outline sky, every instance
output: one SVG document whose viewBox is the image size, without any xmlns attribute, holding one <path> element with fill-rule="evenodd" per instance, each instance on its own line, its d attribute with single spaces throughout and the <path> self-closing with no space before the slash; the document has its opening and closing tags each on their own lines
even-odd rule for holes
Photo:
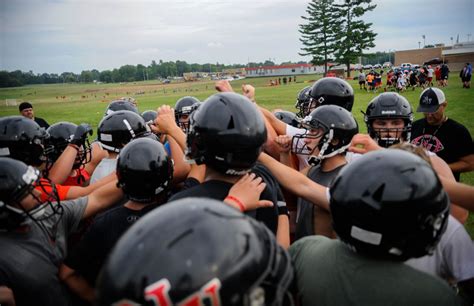
<svg viewBox="0 0 474 306">
<path fill-rule="evenodd" d="M 298 25 L 304 22 L 300 16 L 305 15 L 309 0 L 76 0 L 0 0 L 0 70 L 16 70 L 53 73 L 72 72 L 79 73 L 83 70 L 97 69 L 101 71 L 116 68 L 126 64 L 138 64 L 149 65 L 152 60 L 174 61 L 183 60 L 189 63 L 221 63 L 228 64 L 254 62 L 262 62 L 269 59 L 275 62 L 311 60 L 298 54 L 302 45 L 299 39 Z M 426 44 L 443 43 L 450 46 L 452 37 L 461 41 L 474 40 L 474 0 L 372 0 L 377 7 L 362 18 L 367 22 L 372 22 L 374 31 L 378 34 L 375 40 L 376 47 L 368 51 L 387 51 L 413 49 L 424 43 L 423 34 Z"/>
</svg>

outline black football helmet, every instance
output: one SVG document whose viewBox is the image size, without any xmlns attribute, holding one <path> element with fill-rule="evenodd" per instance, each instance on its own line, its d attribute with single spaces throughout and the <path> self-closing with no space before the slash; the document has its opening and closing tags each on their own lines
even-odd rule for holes
<svg viewBox="0 0 474 306">
<path fill-rule="evenodd" d="M 170 187 L 173 176 L 173 163 L 162 144 L 158 141 L 147 138 L 140 138 L 131 141 L 120 152 L 117 162 L 117 168 L 118 186 L 121 187 L 126 196 L 131 200 L 142 203 L 148 203 L 153 201 L 155 197 L 165 191 Z"/>
<path fill-rule="evenodd" d="M 104 114 L 104 116 L 106 116 L 114 112 L 122 110 L 125 110 L 133 112 L 137 114 L 139 114 L 137 107 L 130 101 L 123 99 L 119 99 L 121 100 L 115 100 L 109 103 Z"/>
<path fill-rule="evenodd" d="M 197 98 L 190 96 L 186 96 L 181 98 L 176 102 L 175 107 L 175 117 L 177 125 L 181 127 L 181 128 L 186 134 L 189 129 L 189 119 L 185 119 L 181 117 L 186 116 L 188 116 L 199 106 L 200 102 Z"/>
<path fill-rule="evenodd" d="M 309 93 L 310 99 L 308 106 L 308 108 L 310 111 L 317 107 L 321 105 L 336 105 L 344 108 L 350 112 L 352 109 L 354 101 L 354 93 L 352 88 L 350 84 L 344 80 L 339 78 L 333 77 L 325 77 L 318 80 L 313 84 Z"/>
<path fill-rule="evenodd" d="M 419 257 L 432 253 L 442 235 L 445 230 L 449 213 L 449 199 L 436 174 L 429 164 L 415 154 L 396 149 L 384 149 L 365 154 L 353 162 L 344 167 L 336 178 L 330 190 L 331 197 L 330 204 L 334 228 L 339 237 L 355 251 L 372 256 L 404 261 L 410 258 Z"/>
<path fill-rule="evenodd" d="M 332 105 L 323 105 L 312 111 L 310 115 L 305 118 L 301 121 L 301 126 L 308 131 L 304 134 L 297 134 L 293 136 L 292 143 L 292 147 L 298 154 L 309 155 L 313 153 L 315 147 L 310 148 L 305 144 L 305 139 L 320 139 L 317 146 L 319 151 L 318 155 L 312 157 L 307 161 L 311 164 L 316 164 L 323 159 L 346 152 L 354 135 L 358 133 L 358 124 L 350 112 L 340 106 Z M 311 133 L 311 130 L 317 130 L 319 133 Z M 333 140 L 338 140 L 337 144 L 332 144 Z"/>
<path fill-rule="evenodd" d="M 44 141 L 48 136 L 47 132 L 42 128 L 33 120 L 20 116 L 10 116 L 6 117 L 0 118 L 0 156 L 9 157 L 22 161 L 28 165 L 39 166 L 43 164 L 46 160 L 44 153 Z"/>
<path fill-rule="evenodd" d="M 59 198 L 54 188 L 46 197 L 48 199 L 44 202 L 32 191 L 36 188 L 41 188 L 45 184 L 50 184 L 46 179 L 40 179 L 40 171 L 31 166 L 27 165 L 21 161 L 6 157 L 0 157 L 0 231 L 9 231 L 14 229 L 31 221 L 39 222 L 51 217 L 58 213 L 62 213 L 62 208 L 59 203 Z M 39 204 L 28 210 L 22 206 L 21 201 L 29 195 L 32 195 Z M 52 206 L 48 213 L 44 212 L 47 205 Z"/>
<path fill-rule="evenodd" d="M 412 107 L 406 98 L 397 93 L 391 92 L 382 93 L 377 96 L 368 104 L 364 118 L 369 135 L 378 142 L 379 145 L 383 147 L 388 147 L 394 144 L 398 143 L 402 140 L 410 142 L 413 117 Z M 373 122 L 377 119 L 397 119 L 399 118 L 404 120 L 405 126 L 401 129 L 394 128 L 374 129 L 373 126 Z M 401 132 L 401 138 L 395 137 L 381 137 L 389 132 Z"/>
<path fill-rule="evenodd" d="M 195 111 L 191 115 L 189 132 L 187 136 L 187 146 L 186 155 L 188 159 L 193 160 L 198 164 L 205 164 L 222 173 L 232 175 L 241 175 L 251 170 L 257 159 L 267 138 L 267 133 L 263 118 L 254 104 L 245 96 L 234 93 L 226 92 L 212 95 Z"/>
<path fill-rule="evenodd" d="M 154 122 L 158 114 L 156 111 L 152 110 L 146 110 L 148 111 L 144 111 L 141 115 L 144 120 L 148 123 L 149 122 Z"/>
<path fill-rule="evenodd" d="M 77 128 L 76 124 L 69 122 L 59 122 L 52 125 L 46 130 L 49 136 L 45 141 L 45 154 L 48 159 L 48 169 L 56 161 L 66 148 L 72 139 Z M 90 144 L 87 139 L 84 146 L 80 148 L 73 166 L 73 169 L 78 169 L 82 167 L 91 160 L 91 149 Z"/>
<path fill-rule="evenodd" d="M 117 243 L 106 263 L 98 280 L 98 305 L 212 305 L 289 305 L 289 288 L 293 279 L 293 270 L 289 254 L 279 246 L 273 234 L 261 223 L 250 218 L 221 202 L 206 198 L 188 198 L 172 202 L 155 209 L 136 222 Z"/>
<path fill-rule="evenodd" d="M 103 148 L 110 151 L 118 153 L 124 145 L 126 145 L 130 140 L 141 137 L 150 132 L 150 129 L 142 117 L 138 114 L 130 111 L 123 110 L 119 111 L 113 112 L 102 119 L 98 127 L 98 140 Z"/>
<path fill-rule="evenodd" d="M 309 94 L 311 90 L 311 86 L 306 86 L 308 87 L 305 87 L 298 93 L 296 101 L 295 108 L 299 110 L 298 111 L 297 115 L 301 118 L 303 118 L 307 116 L 311 111 L 309 107 L 310 103 L 311 97 Z"/>
<path fill-rule="evenodd" d="M 301 127 L 300 126 L 300 122 L 301 118 L 298 118 L 296 114 L 288 111 L 281 110 L 279 111 L 274 112 L 275 117 L 287 124 L 297 128 Z"/>
</svg>

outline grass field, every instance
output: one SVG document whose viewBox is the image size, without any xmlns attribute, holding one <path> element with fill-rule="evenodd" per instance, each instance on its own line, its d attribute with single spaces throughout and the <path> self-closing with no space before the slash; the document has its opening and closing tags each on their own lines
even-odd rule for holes
<svg viewBox="0 0 474 306">
<path fill-rule="evenodd" d="M 92 125 L 95 131 L 107 105 L 111 100 L 124 96 L 130 96 L 137 99 L 140 112 L 153 109 L 163 104 L 174 105 L 177 99 L 183 96 L 191 95 L 203 100 L 215 92 L 213 81 L 207 81 L 187 83 L 173 83 L 164 85 L 154 81 L 118 84 L 61 84 L 28 86 L 13 88 L 0 89 L 0 116 L 18 115 L 18 108 L 14 106 L 6 106 L 5 99 L 17 99 L 17 101 L 30 101 L 34 106 L 36 116 L 46 119 L 50 124 L 60 121 L 70 121 L 76 123 L 86 122 Z M 297 92 L 321 76 L 297 76 L 297 82 L 279 86 L 268 86 L 270 78 L 245 79 L 231 82 L 235 89 L 240 92 L 240 86 L 244 83 L 252 84 L 256 89 L 256 99 L 259 104 L 270 109 L 278 108 L 293 111 Z M 474 89 L 467 90 L 463 88 L 457 72 L 452 72 L 449 86 L 443 89 L 448 101 L 447 116 L 465 125 L 473 136 L 474 134 Z M 363 122 L 361 110 L 365 111 L 367 103 L 378 94 L 360 90 L 356 81 L 350 81 L 355 90 L 355 103 L 353 109 L 353 113 L 359 123 L 361 132 L 366 132 L 366 128 Z M 403 94 L 416 110 L 421 89 L 410 90 L 401 94 Z M 462 181 L 467 184 L 474 185 L 474 172 L 462 174 Z M 474 238 L 474 217 L 472 213 L 466 226 L 472 237 Z M 415 114 L 415 119 L 419 119 L 422 114 Z"/>
</svg>

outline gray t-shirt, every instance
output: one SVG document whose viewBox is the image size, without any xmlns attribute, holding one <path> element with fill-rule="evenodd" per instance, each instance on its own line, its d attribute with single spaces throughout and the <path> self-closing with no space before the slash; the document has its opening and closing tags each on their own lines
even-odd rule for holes
<svg viewBox="0 0 474 306">
<path fill-rule="evenodd" d="M 313 305 L 325 306 L 330 305 L 351 305 L 355 306 L 388 305 L 418 306 L 423 305 L 435 306 L 440 305 L 461 305 L 460 299 L 456 296 L 454 291 L 440 279 L 414 269 L 403 263 L 366 257 L 352 251 L 339 240 L 332 240 L 322 236 L 313 236 L 303 238 L 292 245 L 289 250 L 291 256 L 293 260 L 297 282 L 297 287 L 302 306 Z"/>
<path fill-rule="evenodd" d="M 103 158 L 100 162 L 95 169 L 92 175 L 90 180 L 90 184 L 94 183 L 104 177 L 105 177 L 115 171 L 116 171 L 117 160 L 116 158 L 112 159 L 108 158 Z"/>
<path fill-rule="evenodd" d="M 0 233 L 0 286 L 6 286 L 12 289 L 17 305 L 72 305 L 72 298 L 66 288 L 58 278 L 58 269 L 66 255 L 67 246 L 66 241 L 69 234 L 77 228 L 87 205 L 87 197 L 61 202 L 63 215 L 57 214 L 41 222 L 44 228 L 40 226 L 35 222 L 31 221 L 29 230 L 25 232 L 6 232 Z M 51 213 L 52 209 L 48 206 L 45 211 L 45 215 Z M 57 203 L 52 204 L 57 207 Z"/>
<path fill-rule="evenodd" d="M 314 204 L 301 198 L 298 198 L 298 209 L 296 225 L 296 230 L 295 235 L 297 239 L 310 235 L 314 235 L 314 221 L 315 209 Z M 311 180 L 319 184 L 327 187 L 331 185 L 332 182 L 338 174 L 344 165 L 336 168 L 331 171 L 325 172 L 321 170 L 321 165 L 317 165 L 310 168 L 307 175 Z"/>
</svg>

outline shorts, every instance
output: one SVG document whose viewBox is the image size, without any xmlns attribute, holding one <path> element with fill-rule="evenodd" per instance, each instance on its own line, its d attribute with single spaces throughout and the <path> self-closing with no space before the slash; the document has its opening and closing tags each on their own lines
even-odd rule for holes
<svg viewBox="0 0 474 306">
<path fill-rule="evenodd" d="M 448 75 L 442 75 L 441 78 L 443 80 L 448 80 Z"/>
<path fill-rule="evenodd" d="M 462 78 L 462 82 L 470 82 L 471 78 L 471 75 L 467 75 L 469 76 L 466 76 Z"/>
<path fill-rule="evenodd" d="M 365 81 L 359 81 L 359 85 L 365 85 Z"/>
</svg>

